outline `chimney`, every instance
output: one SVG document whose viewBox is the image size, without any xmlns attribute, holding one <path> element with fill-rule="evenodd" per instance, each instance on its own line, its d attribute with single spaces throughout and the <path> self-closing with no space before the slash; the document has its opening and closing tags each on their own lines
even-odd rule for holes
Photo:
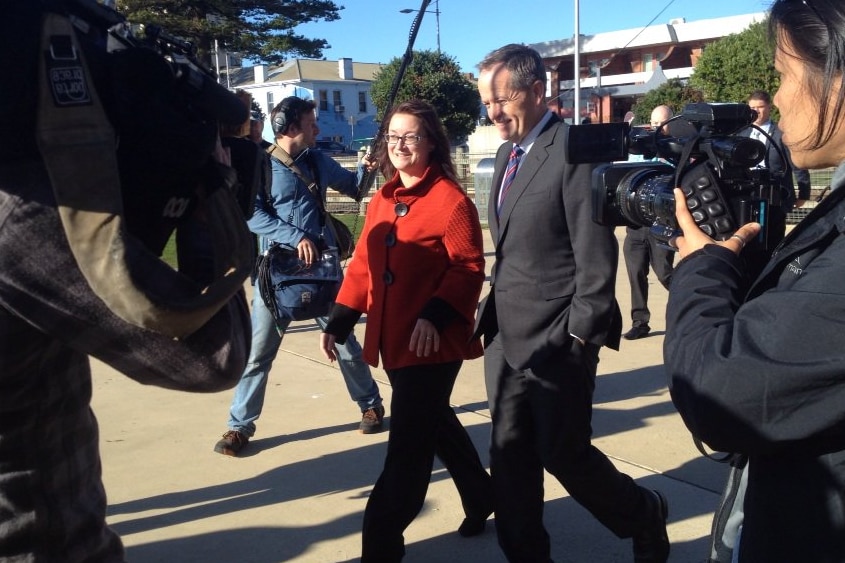
<svg viewBox="0 0 845 563">
<path fill-rule="evenodd" d="M 262 84 L 266 82 L 267 76 L 267 65 L 254 65 L 254 75 L 255 81 L 254 79 L 255 84 Z"/>
<path fill-rule="evenodd" d="M 351 58 L 339 58 L 338 63 L 339 77 L 344 80 L 351 80 L 353 77 L 353 64 Z"/>
</svg>

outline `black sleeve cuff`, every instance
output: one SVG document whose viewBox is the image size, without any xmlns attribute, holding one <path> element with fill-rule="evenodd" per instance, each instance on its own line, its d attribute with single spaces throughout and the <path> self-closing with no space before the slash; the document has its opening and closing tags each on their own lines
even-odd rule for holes
<svg viewBox="0 0 845 563">
<path fill-rule="evenodd" d="M 327 325 L 323 332 L 334 335 L 338 344 L 344 344 L 356 325 L 362 313 L 339 303 L 334 303 L 329 318 Z"/>
<path fill-rule="evenodd" d="M 447 325 L 455 320 L 460 316 L 457 310 L 444 300 L 440 298 L 434 297 L 428 301 L 420 314 L 420 318 L 427 320 L 433 324 L 438 332 L 442 332 Z"/>
</svg>

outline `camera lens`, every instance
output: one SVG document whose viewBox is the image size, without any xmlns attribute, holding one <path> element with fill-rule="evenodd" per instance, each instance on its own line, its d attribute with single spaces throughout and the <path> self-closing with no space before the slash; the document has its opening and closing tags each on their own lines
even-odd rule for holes
<svg viewBox="0 0 845 563">
<path fill-rule="evenodd" d="M 674 196 L 672 187 L 674 183 L 674 174 L 666 173 L 665 169 L 643 168 L 629 173 L 619 182 L 615 196 L 616 207 L 623 217 L 632 224 L 642 226 L 649 226 L 659 223 L 665 225 L 675 226 Z"/>
</svg>

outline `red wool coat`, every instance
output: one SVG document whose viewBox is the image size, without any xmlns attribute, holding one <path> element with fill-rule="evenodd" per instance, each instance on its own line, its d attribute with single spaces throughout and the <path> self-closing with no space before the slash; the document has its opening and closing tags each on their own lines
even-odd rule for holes
<svg viewBox="0 0 845 563">
<path fill-rule="evenodd" d="M 364 360 L 373 367 L 378 365 L 380 352 L 385 370 L 414 365 L 448 362 L 479 357 L 483 353 L 480 341 L 471 339 L 478 301 L 485 276 L 482 232 L 476 208 L 459 186 L 442 175 L 439 166 L 432 165 L 420 182 L 411 188 L 402 187 L 398 174 L 376 193 L 369 206 L 363 230 L 336 301 L 350 308 L 367 314 L 363 352 Z M 459 313 L 459 318 L 447 324 L 440 333 L 440 351 L 427 357 L 419 357 L 409 350 L 410 337 L 421 312 L 432 297 L 446 302 Z M 400 216 L 402 208 L 401 204 L 407 205 L 407 214 Z"/>
</svg>

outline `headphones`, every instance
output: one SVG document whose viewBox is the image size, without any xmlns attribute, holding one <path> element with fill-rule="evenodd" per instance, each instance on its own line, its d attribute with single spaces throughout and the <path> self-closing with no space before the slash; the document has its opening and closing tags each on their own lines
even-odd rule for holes
<svg viewBox="0 0 845 563">
<path fill-rule="evenodd" d="M 295 96 L 291 96 L 282 100 L 273 110 L 274 114 L 271 121 L 272 130 L 275 136 L 285 134 L 291 125 L 299 122 L 303 115 L 307 111 L 313 111 L 315 105 L 313 101 L 303 99 Z"/>
<path fill-rule="evenodd" d="M 274 115 L 271 122 L 272 132 L 277 136 L 285 133 L 290 123 L 294 122 L 293 115 L 289 115 L 290 109 L 290 104 L 287 103 L 288 97 L 279 103 L 274 110 Z"/>
</svg>

